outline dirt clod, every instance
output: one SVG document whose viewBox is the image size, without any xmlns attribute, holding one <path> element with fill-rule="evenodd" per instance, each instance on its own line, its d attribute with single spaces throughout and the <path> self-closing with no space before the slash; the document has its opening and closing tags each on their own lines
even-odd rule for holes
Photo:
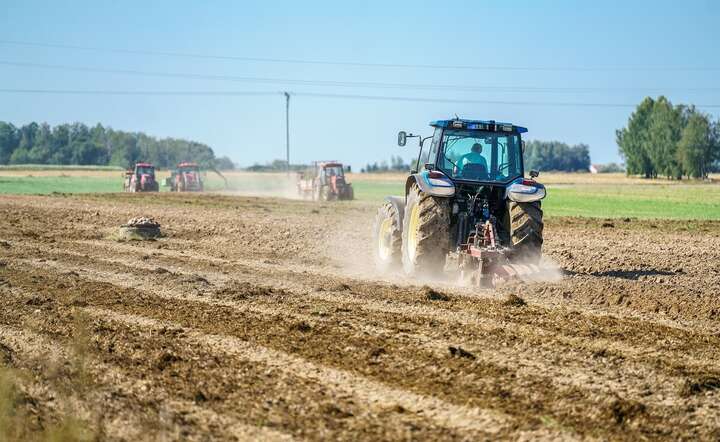
<svg viewBox="0 0 720 442">
<path fill-rule="evenodd" d="M 26 301 L 26 305 L 38 306 L 42 306 L 50 301 L 50 299 L 44 296 L 40 295 L 33 295 Z"/>
<path fill-rule="evenodd" d="M 182 358 L 171 352 L 165 351 L 160 354 L 156 359 L 156 363 L 155 366 L 158 370 L 163 371 L 174 363 L 182 360 Z"/>
<path fill-rule="evenodd" d="M 332 416 L 335 418 L 344 419 L 349 418 L 354 416 L 351 412 L 343 410 L 334 404 L 326 404 L 323 408 L 324 413 Z"/>
<path fill-rule="evenodd" d="M 680 390 L 681 395 L 686 397 L 702 393 L 702 392 L 716 390 L 720 389 L 720 377 L 710 376 L 705 376 L 694 379 L 687 379 L 683 384 Z"/>
<path fill-rule="evenodd" d="M 301 321 L 296 323 L 294 323 L 292 328 L 303 333 L 306 333 L 312 331 L 312 327 L 310 324 L 305 321 Z"/>
<path fill-rule="evenodd" d="M 330 291 L 334 291 L 338 292 L 343 291 L 347 291 L 351 289 L 351 288 L 348 284 L 344 283 L 338 283 L 340 284 L 333 285 L 330 289 Z"/>
<path fill-rule="evenodd" d="M 207 397 L 206 396 L 202 391 L 199 390 L 195 393 L 194 398 L 194 402 L 197 403 L 202 403 L 207 401 Z"/>
<path fill-rule="evenodd" d="M 448 346 L 448 350 L 453 357 L 458 357 L 463 358 L 475 360 L 476 356 L 468 351 L 460 347 Z"/>
<path fill-rule="evenodd" d="M 522 298 L 515 294 L 509 294 L 503 303 L 505 306 L 514 307 L 522 307 L 527 306 L 527 302 Z"/>
<path fill-rule="evenodd" d="M 429 300 L 436 301 L 449 301 L 450 297 L 443 293 L 435 290 L 428 286 L 424 286 L 423 289 L 424 296 Z"/>
<path fill-rule="evenodd" d="M 636 401 L 619 398 L 616 398 L 609 403 L 606 409 L 606 415 L 618 425 L 622 425 L 635 418 L 645 413 L 646 407 L 643 403 Z"/>
<path fill-rule="evenodd" d="M 382 347 L 380 347 L 373 349 L 369 354 L 371 358 L 378 358 L 383 355 L 387 353 L 386 349 Z"/>
</svg>

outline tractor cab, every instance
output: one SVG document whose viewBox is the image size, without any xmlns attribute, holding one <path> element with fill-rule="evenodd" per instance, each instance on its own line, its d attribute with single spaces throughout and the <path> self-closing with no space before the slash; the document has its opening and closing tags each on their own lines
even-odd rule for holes
<svg viewBox="0 0 720 442">
<path fill-rule="evenodd" d="M 134 171 L 134 175 L 139 178 L 143 176 L 147 176 L 152 178 L 154 181 L 155 173 L 155 169 L 153 165 L 148 163 L 136 163 Z"/>
<path fill-rule="evenodd" d="M 199 167 L 196 163 L 188 162 L 183 162 L 178 165 L 178 171 L 181 173 L 190 173 L 199 174 Z"/>
<path fill-rule="evenodd" d="M 181 162 L 171 171 L 171 175 L 166 180 L 166 185 L 170 187 L 170 191 L 176 191 L 180 192 L 185 191 L 203 191 L 203 184 L 199 167 L 196 163 L 190 162 Z"/>
<path fill-rule="evenodd" d="M 320 170 L 319 177 L 321 181 L 325 184 L 331 181 L 336 180 L 344 180 L 344 172 L 342 163 L 331 162 L 326 163 L 320 163 L 319 166 Z"/>
<path fill-rule="evenodd" d="M 523 164 L 522 157 L 523 145 L 521 134 L 527 132 L 527 128 L 493 121 L 455 119 L 434 121 L 429 124 L 434 128 L 434 135 L 425 138 L 400 131 L 398 139 L 400 145 L 404 146 L 407 138 L 416 137 L 420 139 L 420 149 L 415 172 L 437 171 L 453 181 L 462 181 L 492 183 L 507 183 L 523 175 Z"/>
<path fill-rule="evenodd" d="M 524 175 L 522 134 L 527 132 L 527 128 L 492 120 L 476 120 L 455 119 L 434 121 L 429 124 L 434 128 L 433 136 L 424 137 L 400 132 L 398 136 L 398 144 L 403 147 L 409 137 L 419 138 L 420 150 L 416 165 L 413 171 L 414 177 L 408 180 L 408 189 L 412 181 L 417 184 L 425 191 L 436 196 L 452 196 L 457 191 L 475 193 L 481 189 L 491 192 L 520 194 L 516 198 L 523 199 L 522 194 L 533 194 L 533 198 L 540 195 L 544 196 L 545 188 L 533 180 L 539 173 L 530 171 L 530 179 L 525 179 Z"/>
<path fill-rule="evenodd" d="M 154 192 L 159 190 L 159 184 L 155 178 L 155 168 L 152 164 L 146 163 L 136 163 L 134 169 L 127 171 L 125 175 L 124 190 L 130 192 Z"/>
</svg>

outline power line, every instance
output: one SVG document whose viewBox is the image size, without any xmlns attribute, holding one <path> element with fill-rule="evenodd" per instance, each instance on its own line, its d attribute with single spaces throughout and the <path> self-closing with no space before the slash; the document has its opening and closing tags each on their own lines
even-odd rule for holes
<svg viewBox="0 0 720 442">
<path fill-rule="evenodd" d="M 0 40 L 0 44 L 29 47 L 34 47 L 124 54 L 186 58 L 224 60 L 267 63 L 296 64 L 375 68 L 429 69 L 436 70 L 471 70 L 494 71 L 562 71 L 590 72 L 599 71 L 667 71 L 671 72 L 706 71 L 720 71 L 720 67 L 694 66 L 679 67 L 663 66 L 650 67 L 646 66 L 633 67 L 625 66 L 609 67 L 536 66 L 468 65 L 452 65 L 389 63 L 372 63 L 352 61 L 336 61 L 282 58 L 273 58 L 207 54 L 171 51 L 157 51 L 133 49 L 104 48 L 98 47 L 6 40 Z"/>
<path fill-rule="evenodd" d="M 505 92 L 516 93 L 585 93 L 608 92 L 668 92 L 672 91 L 715 92 L 720 91 L 718 87 L 655 88 L 594 87 L 544 87 L 522 86 L 494 86 L 450 85 L 376 82 L 290 79 L 284 78 L 235 76 L 189 73 L 144 71 L 129 69 L 115 69 L 49 64 L 0 60 L 0 65 L 81 72 L 104 73 L 151 77 L 192 79 L 286 85 L 297 85 L 331 87 L 430 90 L 465 91 Z"/>
<path fill-rule="evenodd" d="M 342 94 L 307 93 L 295 93 L 294 95 L 310 97 L 341 99 L 356 99 L 365 100 L 388 101 L 420 102 L 437 103 L 478 104 L 503 105 L 534 106 L 571 107 L 590 107 L 613 108 L 635 108 L 638 104 L 618 103 L 569 102 L 548 102 L 526 101 L 483 100 L 459 99 L 452 99 L 421 97 L 382 96 L 364 95 Z M 720 105 L 696 105 L 698 108 L 702 107 L 709 108 L 720 107 Z"/>
<path fill-rule="evenodd" d="M 381 101 L 418 102 L 465 104 L 480 104 L 503 105 L 576 107 L 623 108 L 635 108 L 637 104 L 617 103 L 570 102 L 507 101 L 493 100 L 451 99 L 427 97 L 387 96 L 346 94 L 336 94 L 297 92 L 293 92 L 289 95 L 295 96 L 315 98 L 347 99 Z M 283 95 L 285 92 L 279 92 L 266 91 L 262 92 L 246 91 L 156 91 L 152 90 L 138 91 L 112 90 L 70 90 L 48 89 L 0 89 L 0 93 L 35 94 L 93 95 L 161 96 L 260 96 Z M 720 108 L 720 104 L 696 104 L 697 108 Z"/>
<path fill-rule="evenodd" d="M 98 95 L 143 96 L 262 96 L 279 95 L 283 92 L 261 91 L 166 91 L 154 91 L 150 90 L 142 91 L 112 90 L 76 90 L 70 89 L 66 90 L 48 89 L 8 89 L 2 88 L 0 93 L 33 94 L 64 95 Z"/>
</svg>

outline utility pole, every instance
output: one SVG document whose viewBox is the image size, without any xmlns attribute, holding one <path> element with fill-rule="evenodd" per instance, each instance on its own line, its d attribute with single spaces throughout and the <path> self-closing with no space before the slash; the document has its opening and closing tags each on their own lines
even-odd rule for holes
<svg viewBox="0 0 720 442">
<path fill-rule="evenodd" d="M 290 94 L 284 91 L 284 95 L 286 99 L 286 166 L 287 174 L 290 175 L 290 140 L 289 117 Z"/>
</svg>

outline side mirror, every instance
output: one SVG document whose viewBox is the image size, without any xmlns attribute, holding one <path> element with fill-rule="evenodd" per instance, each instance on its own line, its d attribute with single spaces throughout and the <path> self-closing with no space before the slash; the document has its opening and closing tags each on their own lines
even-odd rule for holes
<svg viewBox="0 0 720 442">
<path fill-rule="evenodd" d="M 526 144 L 525 140 L 522 140 L 521 143 L 521 149 L 523 153 L 525 152 L 526 148 Z"/>
<path fill-rule="evenodd" d="M 407 137 L 407 135 L 405 131 L 400 131 L 398 134 L 398 146 L 402 146 L 401 147 L 406 145 Z"/>
<path fill-rule="evenodd" d="M 533 178 L 533 179 L 538 177 L 540 173 L 538 170 L 531 170 L 530 173 L 530 177 Z"/>
</svg>

